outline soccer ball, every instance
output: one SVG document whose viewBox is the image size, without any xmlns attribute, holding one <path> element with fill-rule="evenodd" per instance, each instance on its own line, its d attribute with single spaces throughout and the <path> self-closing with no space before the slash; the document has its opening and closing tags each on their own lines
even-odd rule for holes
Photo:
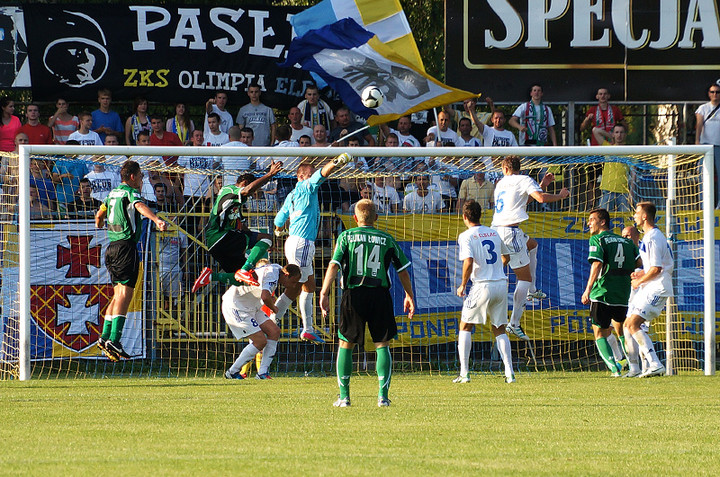
<svg viewBox="0 0 720 477">
<path fill-rule="evenodd" d="M 374 86 L 368 86 L 362 91 L 361 98 L 362 104 L 366 107 L 370 109 L 374 109 L 380 106 L 384 102 L 385 98 L 384 94 L 378 87 Z"/>
</svg>

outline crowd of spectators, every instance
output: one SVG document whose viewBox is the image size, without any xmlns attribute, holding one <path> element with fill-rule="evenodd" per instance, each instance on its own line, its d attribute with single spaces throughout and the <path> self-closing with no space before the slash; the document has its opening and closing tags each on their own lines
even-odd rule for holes
<svg viewBox="0 0 720 477">
<path fill-rule="evenodd" d="M 516 107 L 509 117 L 487 97 L 486 121 L 478 119 L 478 106 L 474 100 L 466 101 L 461 108 L 446 106 L 438 113 L 436 125 L 432 111 L 424 111 L 399 118 L 396 123 L 369 130 L 345 105 L 333 111 L 314 85 L 306 88 L 304 100 L 289 110 L 284 123 L 278 126 L 274 110 L 262 103 L 261 86 L 252 83 L 247 89 L 248 101 L 234 116 L 229 110 L 227 92 L 219 91 L 206 102 L 202 128 L 196 129 L 185 103 L 177 103 L 170 118 L 149 112 L 147 98 L 135 98 L 130 115 L 124 121 L 112 108 L 112 91 L 100 89 L 97 110 L 71 113 L 66 99 L 57 99 L 55 112 L 44 122 L 37 104 L 25 105 L 25 122 L 20 121 L 11 98 L 0 98 L 0 151 L 17 152 L 20 144 L 130 145 L 149 146 L 225 146 L 242 148 L 252 146 L 299 147 L 340 145 L 352 148 L 375 145 L 393 147 L 447 146 L 452 147 L 516 146 L 539 147 L 558 144 L 553 112 L 543 101 L 542 85 L 531 85 L 528 101 Z M 367 157 L 359 151 L 354 156 L 352 178 L 327 181 L 321 192 L 321 203 L 331 210 L 350 211 L 353 204 L 363 197 L 371 198 L 382 213 L 455 213 L 471 198 L 492 209 L 494 183 L 501 177 L 490 159 L 478 158 L 482 167 L 466 172 L 447 166 L 440 157 Z M 220 157 L 191 155 L 178 157 L 132 157 L 148 167 L 141 194 L 158 210 L 208 212 L 216 191 L 245 171 L 260 172 L 270 159 L 244 156 Z M 86 218 L 120 181 L 117 167 L 96 161 L 60 158 L 30 161 L 32 217 Z M 576 206 L 589 210 L 597 206 L 620 212 L 630 211 L 637 198 L 633 197 L 634 170 L 624 163 L 609 161 L 602 164 L 568 167 L 562 166 L 526 171 L 539 180 L 550 171 L 556 178 L 550 190 L 578 184 L 573 192 Z M 599 102 L 588 109 L 579 128 L 588 132 L 590 145 L 625 145 L 628 129 L 622 109 L 610 103 L 609 89 L 598 88 L 596 98 Z M 720 84 L 714 83 L 708 89 L 709 102 L 696 110 L 697 142 L 720 147 Z M 248 204 L 249 212 L 271 214 L 293 187 L 293 179 L 279 178 L 257 193 Z M 3 195 L 17 194 L 16 160 L 4 155 L 0 167 Z M 149 166 L 174 165 L 205 172 L 180 175 Z M 301 158 L 281 158 L 287 171 L 298 165 Z M 555 205 L 556 210 L 570 206 L 568 202 Z M 13 207 L 4 204 L 3 213 Z"/>
</svg>

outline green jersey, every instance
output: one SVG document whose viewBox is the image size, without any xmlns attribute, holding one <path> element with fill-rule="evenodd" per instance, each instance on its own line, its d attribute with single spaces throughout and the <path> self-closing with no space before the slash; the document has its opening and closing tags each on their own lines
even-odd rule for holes
<svg viewBox="0 0 720 477">
<path fill-rule="evenodd" d="M 339 236 L 331 261 L 342 268 L 343 288 L 349 289 L 361 286 L 390 288 L 389 269 L 391 262 L 398 272 L 406 269 L 411 264 L 391 235 L 369 226 L 362 226 L 345 231 Z"/>
<path fill-rule="evenodd" d="M 142 216 L 137 210 L 135 206 L 136 202 L 143 202 L 142 198 L 137 190 L 124 183 L 122 183 L 110 192 L 103 202 L 107 210 L 107 216 L 106 220 L 108 229 L 108 237 L 110 241 L 131 240 L 136 243 L 139 241 L 142 230 L 141 225 Z"/>
<path fill-rule="evenodd" d="M 612 305 L 627 306 L 631 288 L 631 273 L 636 269 L 636 262 L 639 256 L 639 248 L 630 240 L 619 236 L 607 230 L 591 237 L 589 243 L 589 254 L 588 259 L 591 263 L 597 260 L 603 264 L 600 275 L 594 283 L 590 293 L 590 300 Z"/>
<path fill-rule="evenodd" d="M 221 188 L 211 211 L 208 223 L 205 230 L 207 247 L 211 248 L 230 231 L 238 228 L 238 223 L 243 221 L 243 216 L 241 210 L 242 204 L 246 202 L 247 198 L 240 194 L 243 188 L 235 185 L 228 185 Z"/>
</svg>

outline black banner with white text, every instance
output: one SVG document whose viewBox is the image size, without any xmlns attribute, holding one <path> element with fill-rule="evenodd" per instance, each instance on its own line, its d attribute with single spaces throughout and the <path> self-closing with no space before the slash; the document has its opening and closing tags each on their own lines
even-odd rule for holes
<svg viewBox="0 0 720 477">
<path fill-rule="evenodd" d="M 141 95 L 152 101 L 203 103 L 219 89 L 228 91 L 231 103 L 241 104 L 247 101 L 245 91 L 248 83 L 257 81 L 263 90 L 263 102 L 273 107 L 286 108 L 302 99 L 305 85 L 311 82 L 309 74 L 297 68 L 279 68 L 277 64 L 283 61 L 291 38 L 290 17 L 302 9 L 289 7 L 200 7 L 145 5 L 66 5 L 28 4 L 23 7 L 28 40 L 33 98 L 40 101 L 63 97 L 69 100 L 87 100 L 94 97 L 101 86 L 110 89 L 116 99 L 130 99 Z"/>
<path fill-rule="evenodd" d="M 614 0 L 605 2 L 592 0 L 446 0 L 446 81 L 454 87 L 482 92 L 499 101 L 528 101 L 528 87 L 535 82 L 543 84 L 547 101 L 593 100 L 598 87 L 608 87 L 616 100 L 642 101 L 678 101 L 705 98 L 708 84 L 720 78 L 720 20 L 716 0 Z"/>
</svg>

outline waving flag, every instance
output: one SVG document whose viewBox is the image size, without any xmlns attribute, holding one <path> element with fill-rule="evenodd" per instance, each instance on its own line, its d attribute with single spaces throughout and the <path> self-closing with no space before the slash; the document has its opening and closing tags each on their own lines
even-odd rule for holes
<svg viewBox="0 0 720 477">
<path fill-rule="evenodd" d="M 470 92 L 454 89 L 439 82 L 413 66 L 404 58 L 350 18 L 345 18 L 334 23 L 309 32 L 291 42 L 286 62 L 280 66 L 289 67 L 298 63 L 305 69 L 319 75 L 337 92 L 352 111 L 365 118 L 370 125 L 384 123 L 408 114 L 477 96 Z M 382 90 L 386 99 L 376 110 L 363 107 L 360 96 L 363 89 L 372 84 Z"/>
<path fill-rule="evenodd" d="M 385 43 L 395 51 L 417 70 L 424 71 L 423 63 L 406 17 L 398 0 L 323 0 L 317 4 L 293 16 L 290 20 L 297 36 L 302 36 L 311 31 L 333 23 L 344 18 L 352 18 L 359 24 L 378 37 L 379 41 Z"/>
</svg>

